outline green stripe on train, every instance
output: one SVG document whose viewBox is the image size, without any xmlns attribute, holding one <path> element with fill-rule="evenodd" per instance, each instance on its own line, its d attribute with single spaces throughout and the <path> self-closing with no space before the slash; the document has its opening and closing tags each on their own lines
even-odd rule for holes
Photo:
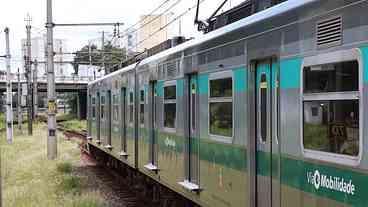
<svg viewBox="0 0 368 207">
<path fill-rule="evenodd" d="M 246 92 L 247 88 L 247 73 L 246 68 L 238 68 L 233 70 L 234 78 L 234 91 L 237 92 L 241 93 L 242 92 Z"/>
<path fill-rule="evenodd" d="M 325 197 L 347 204 L 355 206 L 368 206 L 368 175 L 350 170 L 326 166 L 324 165 L 307 162 L 290 158 L 284 156 L 282 159 L 282 170 L 281 174 L 282 183 L 288 186 L 323 197 Z"/>
<path fill-rule="evenodd" d="M 193 153 L 198 153 L 196 146 L 200 145 L 200 157 L 201 159 L 231 168 L 236 170 L 245 171 L 247 166 L 246 157 L 246 150 L 244 146 L 240 146 L 222 143 L 212 141 L 208 139 L 202 139 L 193 138 L 192 145 Z M 178 153 L 183 153 L 184 151 L 185 141 L 183 137 L 170 133 L 163 132 L 159 132 L 157 141 L 159 146 L 159 151 L 169 152 L 170 151 L 174 151 Z M 148 133 L 146 129 L 141 128 L 142 134 L 144 138 L 140 140 L 149 143 L 149 139 L 147 137 L 147 133 Z"/>
<path fill-rule="evenodd" d="M 364 66 L 363 69 L 364 67 L 363 77 L 364 75 L 364 82 L 367 83 L 368 83 L 368 46 L 365 46 L 360 48 L 362 55 L 363 62 Z"/>
<path fill-rule="evenodd" d="M 281 183 L 299 190 L 310 193 L 314 195 L 327 198 L 346 204 L 357 206 L 368 206 L 368 175 L 363 173 L 356 172 L 348 169 L 338 168 L 320 164 L 316 164 L 302 160 L 291 158 L 286 155 L 279 156 L 274 153 L 272 157 L 266 152 L 258 151 L 257 154 L 257 174 L 263 176 L 270 176 L 272 172 L 273 179 L 278 179 L 278 160 L 280 156 L 281 172 Z M 200 145 L 200 159 L 226 167 L 241 171 L 247 170 L 247 150 L 243 147 L 211 141 L 210 139 L 201 139 L 194 139 L 193 146 Z M 184 138 L 168 133 L 160 132 L 158 142 L 160 151 L 166 152 L 175 150 L 178 153 L 183 153 L 185 143 Z M 270 161 L 272 158 L 272 164 Z"/>
<path fill-rule="evenodd" d="M 280 87 L 283 89 L 295 89 L 300 87 L 300 75 L 302 60 L 301 58 L 295 58 L 293 59 L 289 59 L 281 60 L 280 63 Z"/>
</svg>

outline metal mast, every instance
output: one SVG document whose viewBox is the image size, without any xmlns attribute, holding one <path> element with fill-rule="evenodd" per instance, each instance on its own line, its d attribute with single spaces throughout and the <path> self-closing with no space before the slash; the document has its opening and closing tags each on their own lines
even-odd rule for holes
<svg viewBox="0 0 368 207">
<path fill-rule="evenodd" d="M 38 85 L 37 81 L 38 75 L 38 63 L 36 58 L 34 61 L 33 79 L 33 118 L 34 120 L 37 116 L 38 106 Z"/>
<path fill-rule="evenodd" d="M 31 26 L 30 24 L 31 20 L 29 16 L 28 16 L 26 20 L 27 24 L 26 26 L 27 38 L 26 45 L 27 49 L 26 62 L 26 68 L 27 88 L 27 106 L 28 126 L 28 135 L 32 135 L 33 134 L 33 130 L 32 115 L 33 115 L 32 110 L 32 92 L 31 73 Z"/>
<path fill-rule="evenodd" d="M 53 39 L 53 28 L 54 26 L 52 18 L 52 0 L 47 0 L 47 21 L 46 25 L 47 31 L 47 83 L 48 108 L 48 130 L 47 134 L 48 138 L 47 145 L 47 155 L 49 159 L 55 159 L 57 156 L 57 148 L 56 125 L 56 108 L 55 85 L 54 62 Z"/>
<path fill-rule="evenodd" d="M 22 120 L 23 122 L 22 117 L 23 119 L 22 114 L 22 106 L 21 99 L 22 101 L 21 96 L 22 98 L 21 90 L 20 73 L 20 69 L 18 68 L 17 74 L 18 82 L 18 86 L 17 91 L 18 95 L 17 98 L 18 96 L 17 102 L 18 102 L 17 106 L 17 110 L 18 126 L 19 133 L 23 134 L 22 133 Z"/>
<path fill-rule="evenodd" d="M 7 140 L 10 145 L 13 141 L 13 120 L 12 101 L 12 91 L 11 74 L 11 70 L 10 61 L 11 57 L 10 52 L 9 33 L 9 29 L 7 28 L 3 31 L 5 32 L 6 46 L 6 58 L 7 78 L 7 99 L 6 103 L 7 115 L 6 117 L 7 121 Z"/>
<path fill-rule="evenodd" d="M 101 48 L 102 52 L 101 50 L 102 56 L 102 67 L 104 70 L 106 75 L 107 74 L 109 73 L 105 67 L 105 56 L 104 52 L 105 48 L 105 34 L 103 30 L 102 32 L 102 44 Z"/>
</svg>

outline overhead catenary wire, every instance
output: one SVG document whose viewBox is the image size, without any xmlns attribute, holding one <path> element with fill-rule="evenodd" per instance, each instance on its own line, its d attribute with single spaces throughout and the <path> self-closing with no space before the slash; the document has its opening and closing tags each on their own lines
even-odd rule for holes
<svg viewBox="0 0 368 207">
<path fill-rule="evenodd" d="M 166 4 L 172 0 L 165 0 L 164 2 L 159 5 L 159 6 L 154 9 L 146 16 L 142 19 L 138 21 L 134 24 L 126 29 L 125 29 L 123 33 L 125 33 L 129 31 L 133 28 L 139 24 L 143 21 L 147 19 L 150 15 L 152 15 L 157 11 L 160 9 Z"/>
<path fill-rule="evenodd" d="M 109 42 L 111 42 L 111 44 L 113 44 L 113 40 L 117 38 L 118 39 L 128 36 L 130 34 L 137 32 L 141 29 L 155 21 L 165 14 L 169 13 L 175 6 L 179 4 L 182 0 L 178 0 L 171 5 L 169 7 L 159 14 L 155 15 L 155 17 L 146 22 L 145 23 L 144 21 L 155 13 L 158 9 L 162 8 L 165 4 L 171 1 L 172 0 L 167 0 L 147 15 L 144 16 L 144 18 L 135 23 L 135 24 L 124 30 L 123 34 L 121 37 L 118 33 L 118 37 L 112 34 L 112 37 Z M 137 28 L 133 28 L 142 22 L 144 22 L 144 23 Z"/>
<path fill-rule="evenodd" d="M 150 15 L 152 15 L 163 7 L 172 0 L 165 0 L 165 1 L 160 4 L 160 5 L 155 8 L 147 15 L 142 19 L 138 21 L 131 26 L 130 26 L 126 29 L 123 32 L 124 35 L 119 37 L 118 38 L 118 39 L 128 35 L 132 33 L 133 32 L 129 31 L 138 25 L 142 22 L 146 20 Z M 112 45 L 113 43 L 113 42 L 116 37 L 114 34 L 110 34 L 111 38 L 109 42 L 111 42 Z M 100 40 L 100 37 L 95 38 L 88 41 L 96 41 Z M 138 31 L 138 29 L 134 31 L 134 32 Z M 173 4 L 176 5 L 177 3 Z M 117 35 L 119 36 L 119 34 Z"/>
<path fill-rule="evenodd" d="M 195 8 L 196 8 L 197 4 L 193 5 L 195 6 L 190 7 L 179 15 L 177 16 L 172 20 L 152 33 L 149 34 L 148 37 L 140 41 L 135 45 L 132 47 L 137 47 L 141 45 L 143 43 L 151 38 L 155 35 L 169 26 L 180 19 L 184 16 L 190 12 Z M 206 0 L 202 0 L 198 3 L 200 4 L 204 2 Z"/>
<path fill-rule="evenodd" d="M 156 34 L 169 26 L 180 19 L 184 16 L 186 15 L 194 9 L 197 5 L 198 4 L 196 4 L 191 7 L 190 7 L 179 15 L 177 16 L 172 20 L 163 26 L 159 29 L 152 33 L 148 35 L 148 37 L 138 42 L 136 45 L 132 46 L 133 47 L 137 47 L 154 36 Z M 202 0 L 198 3 L 201 4 L 206 0 Z M 114 67 L 120 65 L 121 63 L 111 66 Z"/>
<path fill-rule="evenodd" d="M 168 8 L 166 9 L 161 13 L 157 15 L 153 18 L 149 20 L 150 21 L 144 23 L 137 28 L 123 35 L 122 37 L 126 36 L 132 33 L 136 32 L 146 26 L 150 24 L 161 17 L 162 16 L 172 10 L 175 6 L 181 2 L 181 0 L 178 0 Z M 150 15 L 146 15 L 147 19 Z"/>
</svg>

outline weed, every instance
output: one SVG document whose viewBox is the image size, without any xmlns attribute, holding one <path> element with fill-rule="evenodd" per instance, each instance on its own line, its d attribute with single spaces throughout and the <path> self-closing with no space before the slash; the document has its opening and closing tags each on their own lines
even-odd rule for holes
<svg viewBox="0 0 368 207">
<path fill-rule="evenodd" d="M 57 166 L 57 171 L 65 174 L 70 174 L 72 171 L 72 164 L 69 162 L 64 162 L 62 163 L 58 163 Z"/>
<path fill-rule="evenodd" d="M 64 175 L 62 179 L 60 184 L 61 190 L 67 193 L 74 193 L 72 194 L 80 193 L 81 191 L 81 179 L 79 177 L 68 175 Z"/>
</svg>

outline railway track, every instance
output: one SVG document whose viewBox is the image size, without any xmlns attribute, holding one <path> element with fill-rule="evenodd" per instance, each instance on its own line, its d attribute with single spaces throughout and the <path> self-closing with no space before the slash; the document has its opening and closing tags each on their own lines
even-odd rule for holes
<svg viewBox="0 0 368 207">
<path fill-rule="evenodd" d="M 101 192 L 109 207 L 170 207 L 197 206 L 184 204 L 186 200 L 182 198 L 166 188 L 155 183 L 131 169 L 127 169 L 126 166 L 117 160 L 105 159 L 109 156 L 103 152 L 98 152 L 98 154 L 91 153 L 90 149 L 87 148 L 87 133 L 85 130 L 81 132 L 67 129 L 63 126 L 62 121 L 57 123 L 57 127 L 58 131 L 62 132 L 68 140 L 75 139 L 81 141 L 79 145 L 81 152 L 81 160 L 82 166 L 76 169 L 76 175 L 86 178 L 88 190 Z M 39 120 L 46 122 L 45 118 Z M 98 159 L 102 157 L 104 159 Z"/>
<path fill-rule="evenodd" d="M 81 155 L 82 163 L 86 163 L 82 168 L 77 169 L 77 175 L 85 177 L 88 181 L 88 186 L 93 190 L 97 190 L 101 191 L 107 202 L 109 207 L 145 207 L 147 206 L 154 207 L 159 205 L 155 205 L 153 201 L 143 197 L 137 190 L 137 189 L 130 185 L 129 180 L 118 172 L 116 169 L 112 169 L 107 165 L 103 162 L 99 162 L 94 159 L 88 152 L 86 148 L 87 135 L 86 131 L 81 132 L 70 130 L 65 129 L 61 124 L 58 124 L 57 129 L 64 134 L 67 139 L 77 139 L 83 141 L 80 143 Z"/>
<path fill-rule="evenodd" d="M 154 206 L 151 201 L 141 197 L 134 187 L 129 185 L 125 178 L 117 173 L 113 171 L 107 169 L 107 167 L 97 163 L 94 159 L 91 161 L 96 163 L 94 164 L 82 167 L 77 173 L 82 176 L 86 176 L 91 190 L 96 190 L 100 191 L 110 207 L 139 207 Z M 84 154 L 83 160 L 90 163 L 92 158 L 86 154 Z"/>
</svg>

